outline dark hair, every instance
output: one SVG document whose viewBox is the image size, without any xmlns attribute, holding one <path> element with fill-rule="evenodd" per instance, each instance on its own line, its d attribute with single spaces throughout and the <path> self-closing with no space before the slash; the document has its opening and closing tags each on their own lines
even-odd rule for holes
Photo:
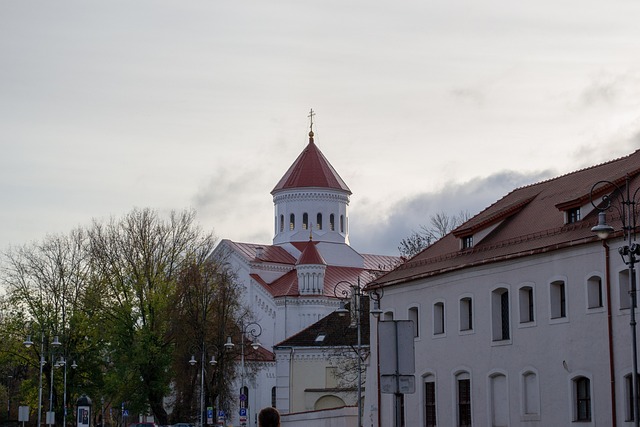
<svg viewBox="0 0 640 427">
<path fill-rule="evenodd" d="M 275 408 L 271 407 L 264 407 L 260 412 L 258 416 L 258 423 L 260 427 L 280 427 L 280 417 L 279 413 Z"/>
</svg>

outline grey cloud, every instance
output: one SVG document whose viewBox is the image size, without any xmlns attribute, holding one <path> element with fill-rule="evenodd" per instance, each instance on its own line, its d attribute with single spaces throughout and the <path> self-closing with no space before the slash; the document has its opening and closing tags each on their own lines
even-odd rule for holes
<svg viewBox="0 0 640 427">
<path fill-rule="evenodd" d="M 398 246 L 400 241 L 422 225 L 427 225 L 430 216 L 440 211 L 453 215 L 466 210 L 473 216 L 516 188 L 556 176 L 552 171 L 547 170 L 528 174 L 512 171 L 503 171 L 484 178 L 475 179 L 465 183 L 450 183 L 437 192 L 417 194 L 399 201 L 390 207 L 371 206 L 368 202 L 350 212 L 350 223 L 351 243 L 359 251 L 392 255 L 398 255 Z M 381 222 L 379 217 L 375 218 L 366 216 L 373 209 L 389 212 L 386 221 Z"/>
</svg>

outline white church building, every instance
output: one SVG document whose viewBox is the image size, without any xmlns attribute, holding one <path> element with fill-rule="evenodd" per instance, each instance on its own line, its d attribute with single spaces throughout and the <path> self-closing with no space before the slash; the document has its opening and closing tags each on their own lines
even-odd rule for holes
<svg viewBox="0 0 640 427">
<path fill-rule="evenodd" d="M 259 324 L 262 330 L 259 341 L 266 350 L 273 351 L 273 346 L 325 317 L 339 307 L 339 301 L 333 291 L 340 281 L 340 289 L 359 282 L 363 285 L 385 270 L 389 270 L 400 261 L 398 257 L 358 253 L 349 243 L 349 207 L 351 191 L 314 142 L 314 135 L 311 129 L 308 144 L 272 190 L 274 209 L 274 236 L 271 244 L 237 242 L 223 239 L 215 250 L 224 253 L 244 288 L 244 304 L 252 309 L 253 321 Z M 274 355 L 273 362 L 261 362 L 256 376 L 245 387 L 244 393 L 247 398 L 247 426 L 255 426 L 255 416 L 262 407 L 273 406 L 286 410 L 288 406 L 288 395 L 276 392 L 276 368 Z M 240 425 L 237 412 L 232 417 L 233 425 Z"/>
<path fill-rule="evenodd" d="M 631 426 L 634 419 L 632 343 L 629 256 L 624 249 L 628 242 L 623 235 L 620 210 L 606 209 L 606 220 L 616 231 L 603 241 L 590 229 L 599 223 L 598 211 L 591 202 L 604 209 L 602 197 L 608 197 L 618 207 L 619 196 L 633 195 L 640 184 L 640 150 L 631 155 L 512 191 L 410 260 L 366 286 L 383 293 L 381 320 L 410 320 L 414 321 L 415 392 L 395 396 L 376 392 L 376 375 L 368 375 L 366 411 L 377 411 L 373 426 L 393 426 L 397 407 L 403 426 Z M 371 325 L 372 367 L 378 366 L 376 347 L 390 344 L 377 341 L 375 321 Z M 634 234 L 638 213 L 633 200 L 633 223 L 625 223 Z"/>
</svg>

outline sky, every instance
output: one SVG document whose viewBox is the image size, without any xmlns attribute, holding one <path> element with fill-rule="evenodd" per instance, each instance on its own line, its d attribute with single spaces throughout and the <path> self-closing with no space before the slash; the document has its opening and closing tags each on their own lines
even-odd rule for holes
<svg viewBox="0 0 640 427">
<path fill-rule="evenodd" d="M 470 0 L 339 1 L 189 0 L 86 1 L 0 0 L 0 251 L 115 217 L 146 206 L 162 213 L 195 208 L 200 225 L 220 238 L 267 244 L 273 239 L 273 202 L 270 192 L 308 142 L 309 110 L 313 107 L 315 142 L 353 192 L 349 212 L 351 245 L 360 252 L 398 255 L 398 242 L 439 212 L 476 214 L 515 188 L 629 154 L 640 147 L 640 5 L 639 1 L 545 0 L 534 1 Z"/>
</svg>

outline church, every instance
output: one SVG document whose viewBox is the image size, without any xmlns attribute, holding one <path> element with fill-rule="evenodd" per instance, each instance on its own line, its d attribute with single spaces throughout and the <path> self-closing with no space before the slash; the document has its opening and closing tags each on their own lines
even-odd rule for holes
<svg viewBox="0 0 640 427">
<path fill-rule="evenodd" d="M 399 257 L 360 253 L 351 246 L 349 240 L 349 205 L 352 192 L 315 143 L 312 119 L 307 145 L 271 191 L 274 205 L 273 228 L 274 232 L 272 244 L 239 242 L 223 239 L 214 252 L 225 255 L 244 289 L 244 305 L 252 310 L 252 318 L 247 323 L 258 323 L 260 332 L 259 341 L 263 348 L 271 352 L 274 346 L 324 318 L 339 308 L 342 291 L 355 284 L 364 285 L 400 262 Z M 257 412 L 264 406 L 288 407 L 287 397 L 276 393 L 276 371 L 275 356 L 271 353 L 273 362 L 261 362 L 255 378 L 248 379 L 241 394 L 246 397 L 248 425 L 252 425 Z M 233 419 L 234 425 L 239 425 L 237 412 Z"/>
</svg>

